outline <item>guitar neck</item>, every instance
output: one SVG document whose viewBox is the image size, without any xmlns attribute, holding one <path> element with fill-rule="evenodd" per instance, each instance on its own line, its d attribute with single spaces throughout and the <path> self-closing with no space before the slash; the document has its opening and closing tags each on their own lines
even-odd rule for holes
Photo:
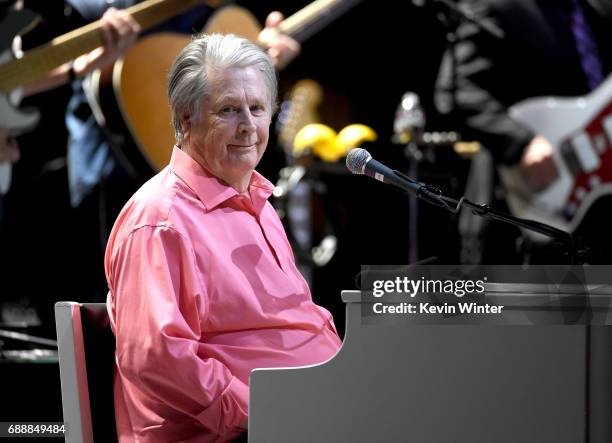
<svg viewBox="0 0 612 443">
<path fill-rule="evenodd" d="M 300 42 L 302 42 L 318 32 L 338 17 L 343 14 L 362 0 L 316 0 L 286 19 L 279 26 L 281 32 L 285 34 L 289 35 Z"/>
<path fill-rule="evenodd" d="M 104 44 L 100 21 L 96 21 L 56 38 L 48 43 L 27 52 L 23 57 L 0 66 L 0 91 L 7 93 L 20 86 L 27 85 L 44 77 L 51 70 Z M 162 22 L 168 18 L 179 14 L 196 5 L 204 3 L 214 7 L 220 4 L 222 0 L 147 0 L 125 10 L 140 24 L 143 30 Z"/>
</svg>

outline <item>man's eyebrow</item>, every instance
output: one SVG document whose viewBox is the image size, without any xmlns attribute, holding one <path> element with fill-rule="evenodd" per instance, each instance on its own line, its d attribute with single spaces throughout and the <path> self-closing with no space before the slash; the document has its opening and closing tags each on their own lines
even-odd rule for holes
<svg viewBox="0 0 612 443">
<path fill-rule="evenodd" d="M 219 97 L 218 97 L 215 103 L 217 105 L 225 103 L 234 103 L 242 101 L 242 97 L 235 95 L 224 95 Z M 267 103 L 267 99 L 263 97 L 251 97 L 248 101 L 248 103 L 263 104 Z"/>
<path fill-rule="evenodd" d="M 239 99 L 236 95 L 227 94 L 219 97 L 218 96 L 217 103 L 225 101 L 235 101 Z"/>
</svg>

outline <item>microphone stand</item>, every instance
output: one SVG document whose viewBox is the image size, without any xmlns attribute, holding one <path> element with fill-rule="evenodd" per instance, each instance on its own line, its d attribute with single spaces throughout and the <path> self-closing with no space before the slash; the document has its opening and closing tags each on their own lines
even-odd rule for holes
<svg viewBox="0 0 612 443">
<path fill-rule="evenodd" d="M 459 63 L 457 46 L 460 42 L 460 28 L 468 24 L 476 29 L 478 33 L 485 35 L 490 39 L 501 40 L 505 37 L 504 31 L 494 22 L 487 18 L 482 18 L 466 3 L 457 3 L 457 0 L 412 0 L 414 5 L 423 7 L 428 9 L 441 25 L 445 40 L 445 52 L 436 83 L 434 92 L 437 111 L 438 125 L 460 131 L 465 128 L 460 124 L 462 120 L 457 103 L 458 87 L 458 67 Z M 464 211 L 459 217 L 460 254 L 461 260 L 469 263 L 480 262 L 482 257 L 480 252 L 482 239 L 480 235 L 486 228 L 486 218 L 478 219 L 471 215 L 469 211 Z M 472 159 L 469 173 L 466 179 L 466 191 L 472 192 L 474 182 L 482 180 L 485 187 L 478 187 L 479 194 L 493 195 L 493 183 L 487 183 L 486 178 L 494 176 L 491 168 L 476 168 L 476 162 L 484 161 L 480 159 Z"/>
<path fill-rule="evenodd" d="M 450 197 L 444 196 L 440 189 L 433 186 L 418 182 L 397 170 L 393 170 L 393 173 L 410 182 L 414 186 L 410 192 L 403 191 L 410 195 L 414 193 L 419 198 L 429 203 L 445 209 L 454 214 L 458 213 L 463 206 L 470 208 L 472 213 L 481 217 L 503 222 L 544 235 L 562 244 L 570 253 L 572 264 L 585 264 L 592 252 L 589 248 L 583 245 L 569 233 L 547 224 L 533 220 L 519 218 L 493 208 L 489 205 L 475 203 L 462 196 L 459 200 Z"/>
</svg>

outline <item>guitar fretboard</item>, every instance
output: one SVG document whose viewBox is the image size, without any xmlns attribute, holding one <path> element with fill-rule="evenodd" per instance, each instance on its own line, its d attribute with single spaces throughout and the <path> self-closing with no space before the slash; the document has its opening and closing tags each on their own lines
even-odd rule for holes
<svg viewBox="0 0 612 443">
<path fill-rule="evenodd" d="M 0 91 L 6 93 L 20 86 L 27 85 L 42 78 L 51 70 L 83 54 L 103 45 L 103 40 L 100 21 L 96 21 L 56 38 L 48 43 L 27 52 L 23 57 L 0 66 Z M 143 30 L 161 22 L 168 18 L 179 14 L 198 4 L 204 3 L 214 7 L 220 4 L 222 0 L 147 0 L 125 10 L 140 24 Z"/>
<path fill-rule="evenodd" d="M 338 17 L 346 12 L 363 0 L 316 0 L 300 10 L 283 21 L 280 26 L 280 31 L 291 36 L 299 42 L 303 42 L 310 37 L 318 32 Z"/>
</svg>

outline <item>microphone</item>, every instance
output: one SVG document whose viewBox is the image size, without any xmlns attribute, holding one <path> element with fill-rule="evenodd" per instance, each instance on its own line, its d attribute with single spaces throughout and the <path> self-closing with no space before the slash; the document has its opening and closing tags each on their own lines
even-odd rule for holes
<svg viewBox="0 0 612 443">
<path fill-rule="evenodd" d="M 348 154 L 346 158 L 346 167 L 351 173 L 361 175 L 366 175 L 384 183 L 393 185 L 404 191 L 414 194 L 419 198 L 437 206 L 456 212 L 459 206 L 449 205 L 450 200 L 444 197 L 439 189 L 429 185 L 416 181 L 396 170 L 392 170 L 388 167 L 374 159 L 367 150 L 360 148 L 354 148 Z"/>
<path fill-rule="evenodd" d="M 354 148 L 348 154 L 346 158 L 346 165 L 348 170 L 353 174 L 366 175 L 384 183 L 393 185 L 403 190 L 417 194 L 422 185 L 406 176 L 391 169 L 374 159 L 367 150 L 360 148 Z"/>
</svg>

